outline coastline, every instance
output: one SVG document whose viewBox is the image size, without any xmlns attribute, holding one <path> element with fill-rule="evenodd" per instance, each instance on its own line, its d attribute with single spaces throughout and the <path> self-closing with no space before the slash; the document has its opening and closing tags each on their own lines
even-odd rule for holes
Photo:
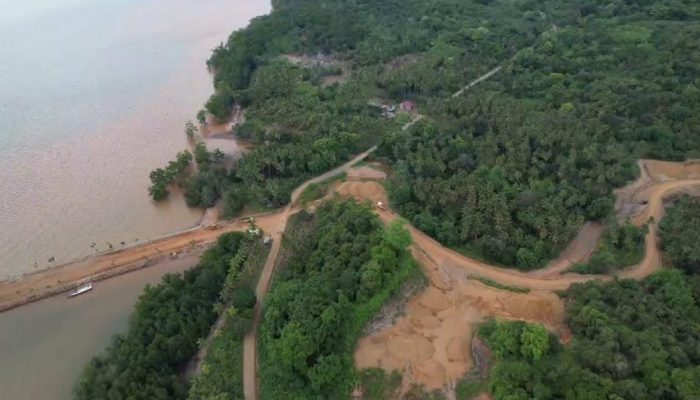
<svg viewBox="0 0 700 400">
<path fill-rule="evenodd" d="M 183 130 L 183 122 L 194 117 L 213 92 L 212 77 L 204 64 L 213 50 L 234 31 L 246 27 L 252 18 L 270 13 L 270 1 L 213 1 L 204 3 L 148 1 L 135 3 L 120 1 L 110 3 L 109 10 L 94 4 L 63 4 L 45 11 L 52 23 L 32 30 L 32 35 L 17 35 L 18 40 L 4 50 L 18 56 L 8 59 L 6 74 L 0 80 L 7 86 L 2 99 L 7 108 L 1 117 L 3 129 L 0 140 L 4 144 L 0 164 L 5 168 L 0 180 L 2 188 L 3 242 L 0 246 L 0 281 L 13 280 L 108 250 L 125 247 L 119 243 L 133 244 L 138 237 L 139 243 L 194 226 L 201 217 L 201 209 L 187 209 L 184 198 L 174 198 L 166 204 L 152 204 L 148 196 L 149 172 L 168 163 L 187 143 Z M 37 57 L 37 37 L 51 40 L 50 54 Z M 18 17 L 13 23 L 19 28 L 26 18 L 39 18 L 40 6 Z M 31 89 L 16 78 L 30 71 L 38 71 L 37 79 L 30 78 Z M 66 32 L 56 33 L 67 21 L 77 21 Z M 85 35 L 85 25 L 98 28 Z"/>
<path fill-rule="evenodd" d="M 210 229 L 219 225 L 219 204 L 202 210 L 198 222 L 189 227 L 157 237 L 127 244 L 117 249 L 107 249 L 60 264 L 0 281 L 0 313 L 43 299 L 67 292 L 86 282 L 98 282 L 157 264 L 163 264 L 172 259 L 170 254 L 174 252 L 179 256 L 194 253 L 201 255 L 206 248 L 215 241 L 218 235 L 198 235 L 197 232 L 205 231 L 228 232 L 221 229 Z M 239 149 L 239 154 L 227 154 L 235 160 L 252 148 L 252 144 L 240 144 L 232 130 L 244 120 L 243 112 L 239 107 L 230 120 L 217 124 L 210 123 L 202 127 L 204 143 L 212 139 L 232 140 Z M 225 225 L 232 230 L 242 230 L 242 227 L 234 222 Z M 188 235 L 195 236 L 187 243 L 182 243 Z M 131 252 L 138 254 L 138 259 L 128 255 Z M 149 253 L 149 249 L 155 250 L 155 254 Z M 206 237 L 199 240 L 199 236 Z"/>
<path fill-rule="evenodd" d="M 233 223 L 216 230 L 206 229 L 199 224 L 193 227 L 146 242 L 136 243 L 124 248 L 104 252 L 46 269 L 28 274 L 13 280 L 0 282 L 0 313 L 30 303 L 66 292 L 87 281 L 95 282 L 111 278 L 154 265 L 160 265 L 172 259 L 171 253 L 177 253 L 177 258 L 183 255 L 203 252 L 222 233 L 242 229 L 241 224 Z"/>
</svg>

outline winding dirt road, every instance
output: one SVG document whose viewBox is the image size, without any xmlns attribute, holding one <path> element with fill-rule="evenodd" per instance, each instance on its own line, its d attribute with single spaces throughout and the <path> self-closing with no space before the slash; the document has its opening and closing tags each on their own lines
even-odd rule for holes
<svg viewBox="0 0 700 400">
<path fill-rule="evenodd" d="M 404 378 L 401 388 L 409 388 L 414 384 L 420 384 L 431 390 L 454 388 L 454 384 L 472 368 L 471 341 L 474 326 L 490 316 L 541 323 L 557 334 L 563 342 L 568 341 L 571 335 L 564 322 L 564 303 L 553 291 L 567 289 L 571 284 L 593 280 L 610 280 L 613 276 L 568 274 L 561 275 L 572 263 L 568 255 L 580 256 L 594 249 L 590 244 L 592 236 L 598 237 L 600 227 L 591 226 L 596 232 L 587 232 L 585 227 L 559 258 L 546 269 L 527 273 L 492 266 L 445 248 L 419 230 L 407 224 L 413 238 L 412 253 L 424 270 L 429 282 L 428 289 L 409 300 L 402 317 L 384 324 L 384 328 L 371 333 L 360 340 L 354 357 L 357 368 L 378 368 L 401 371 Z M 657 222 L 661 219 L 664 209 L 663 200 L 679 192 L 700 187 L 700 164 L 690 173 L 685 163 L 676 165 L 676 170 L 684 170 L 684 174 L 675 174 L 677 180 L 667 181 L 668 177 L 642 174 L 643 185 L 638 181 L 619 191 L 619 195 L 631 193 L 624 201 L 637 206 L 631 222 L 637 225 L 650 224 L 645 243 L 645 256 L 642 262 L 618 273 L 617 277 L 642 279 L 655 271 L 663 265 L 657 243 Z M 340 194 L 360 200 L 386 201 L 386 195 L 378 182 L 346 182 L 335 188 Z M 530 293 L 515 293 L 487 286 L 471 277 L 484 277 L 502 284 L 531 289 Z M 399 217 L 394 212 L 376 210 L 386 224 Z M 642 161 L 643 170 L 651 169 Z M 688 176 L 698 176 L 691 179 L 684 179 Z"/>
<path fill-rule="evenodd" d="M 428 255 L 439 265 L 457 266 L 466 273 L 488 278 L 503 284 L 539 290 L 564 290 L 574 283 L 579 283 L 594 279 L 612 279 L 609 275 L 581 275 L 572 273 L 540 276 L 539 271 L 525 272 L 494 266 L 468 257 L 451 249 L 444 247 L 435 240 L 411 225 L 406 224 L 413 238 L 413 248 Z M 683 179 L 665 182 L 658 182 L 647 188 L 648 202 L 641 212 L 633 217 L 632 222 L 639 227 L 649 221 L 649 229 L 645 241 L 646 246 L 645 257 L 639 264 L 625 269 L 617 274 L 618 277 L 640 279 L 646 277 L 660 267 L 661 259 L 657 244 L 657 224 L 663 215 L 663 200 L 672 195 L 700 185 L 700 179 Z M 370 182 L 357 182 L 347 185 L 341 189 L 341 194 L 349 194 L 359 200 L 369 199 L 373 201 L 377 199 L 377 185 Z M 386 224 L 400 217 L 391 211 L 376 210 L 378 214 Z M 386 194 L 379 195 L 386 200 Z M 363 193 L 372 193 L 365 197 Z M 349 185 L 355 186 L 350 190 Z"/>
</svg>

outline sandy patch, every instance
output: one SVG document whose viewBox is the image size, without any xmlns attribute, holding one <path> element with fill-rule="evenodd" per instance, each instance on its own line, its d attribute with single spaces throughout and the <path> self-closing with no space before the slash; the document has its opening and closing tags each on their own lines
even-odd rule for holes
<svg viewBox="0 0 700 400">
<path fill-rule="evenodd" d="M 361 339 L 355 354 L 355 363 L 358 368 L 378 367 L 389 371 L 398 370 L 411 378 L 413 383 L 422 384 L 429 390 L 442 388 L 447 384 L 457 382 L 473 365 L 470 348 L 474 325 L 493 315 L 508 318 L 542 323 L 557 334 L 563 332 L 564 303 L 552 292 L 537 291 L 526 294 L 518 294 L 494 289 L 472 280 L 459 281 L 446 293 L 432 286 L 413 298 L 407 306 L 405 316 L 397 320 L 396 324 Z"/>
<path fill-rule="evenodd" d="M 377 182 L 373 181 L 345 181 L 336 187 L 336 192 L 342 196 L 348 196 L 360 201 L 370 200 L 374 204 L 380 201 L 387 204 L 387 197 L 383 186 Z"/>
<path fill-rule="evenodd" d="M 672 162 L 652 160 L 643 160 L 650 176 L 654 179 L 664 180 L 675 179 L 687 179 L 700 178 L 700 161 L 696 160 L 693 160 L 685 162 Z"/>
<path fill-rule="evenodd" d="M 384 180 L 387 178 L 387 174 L 385 172 L 366 166 L 351 168 L 347 173 L 348 179 L 363 180 L 361 179 L 378 180 Z"/>
</svg>

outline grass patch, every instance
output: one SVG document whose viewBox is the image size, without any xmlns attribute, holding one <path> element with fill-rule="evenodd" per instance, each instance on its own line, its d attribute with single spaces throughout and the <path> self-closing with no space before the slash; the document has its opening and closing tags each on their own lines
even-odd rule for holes
<svg viewBox="0 0 700 400">
<path fill-rule="evenodd" d="M 456 388 L 456 400 L 471 400 L 475 398 L 479 395 L 487 391 L 487 382 L 479 380 L 476 381 L 468 379 L 462 379 L 458 384 Z"/>
<path fill-rule="evenodd" d="M 517 293 L 529 293 L 531 289 L 516 286 L 506 285 L 502 284 L 491 279 L 476 275 L 469 275 L 469 278 L 477 280 L 484 284 L 498 289 L 511 291 Z"/>
<path fill-rule="evenodd" d="M 330 185 L 335 182 L 339 181 L 343 181 L 347 178 L 347 174 L 344 172 L 328 178 L 322 181 L 308 185 L 300 195 L 299 200 L 302 205 L 305 205 L 310 202 L 320 199 L 325 196 L 327 192 Z"/>
<path fill-rule="evenodd" d="M 388 374 L 383 370 L 378 368 L 372 368 L 359 371 L 359 380 L 363 394 L 361 398 L 363 400 L 384 400 L 393 398 L 401 383 L 402 376 L 398 371 L 394 371 Z"/>
</svg>

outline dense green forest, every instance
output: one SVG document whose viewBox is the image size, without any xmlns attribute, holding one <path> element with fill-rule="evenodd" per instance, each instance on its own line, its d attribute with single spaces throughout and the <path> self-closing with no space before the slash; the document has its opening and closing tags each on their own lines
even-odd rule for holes
<svg viewBox="0 0 700 400">
<path fill-rule="evenodd" d="M 563 346 L 541 326 L 519 322 L 492 322 L 483 326 L 479 333 L 491 347 L 498 361 L 491 372 L 488 388 L 496 400 L 539 399 L 674 399 L 682 400 L 698 399 L 700 392 L 700 278 L 686 276 L 678 270 L 664 269 L 641 282 L 624 280 L 607 283 L 593 282 L 575 285 L 567 292 L 567 322 L 574 334 L 572 342 Z"/>
<path fill-rule="evenodd" d="M 265 299 L 259 339 L 260 352 L 259 369 L 262 399 L 340 399 L 348 397 L 357 380 L 352 357 L 355 344 L 364 326 L 390 296 L 399 290 L 403 281 L 420 272 L 406 248 L 410 243 L 410 234 L 398 221 L 385 228 L 369 207 L 355 202 L 328 202 L 312 214 L 303 211 L 295 216 L 286 231 L 276 277 L 270 292 Z"/>
<path fill-rule="evenodd" d="M 599 219 L 611 214 L 614 203 L 610 195 L 613 187 L 622 185 L 634 176 L 632 163 L 620 161 L 626 157 L 625 150 L 603 134 L 599 123 L 581 121 L 572 115 L 561 111 L 545 112 L 533 105 L 498 94 L 492 94 L 486 97 L 466 97 L 453 102 L 454 128 L 444 128 L 433 122 L 418 123 L 407 132 L 397 132 L 385 137 L 379 150 L 392 164 L 394 174 L 389 188 L 392 205 L 419 228 L 449 246 L 462 247 L 469 244 L 484 258 L 524 269 L 538 268 L 560 251 L 586 219 Z M 606 144 L 599 147 L 594 142 L 597 130 Z M 611 156 L 601 159 L 598 148 L 605 150 Z"/>
<path fill-rule="evenodd" d="M 542 328 L 520 322 L 490 322 L 480 327 L 479 334 L 495 353 L 496 364 L 491 371 L 487 385 L 496 400 L 537 399 L 650 399 L 688 400 L 700 398 L 700 279 L 696 246 L 700 233 L 700 201 L 686 196 L 675 202 L 660 223 L 660 234 L 666 262 L 682 269 L 664 268 L 642 281 L 620 280 L 604 283 L 596 281 L 573 285 L 565 294 L 567 301 L 566 322 L 573 334 L 572 342 L 562 346 L 553 335 L 545 335 Z M 537 341 L 530 337 L 525 340 L 525 330 L 539 329 Z"/>
<path fill-rule="evenodd" d="M 229 233 L 220 236 L 216 244 L 203 254 L 197 266 L 181 274 L 168 274 L 159 285 L 146 287 L 135 308 L 126 333 L 115 336 L 110 347 L 88 364 L 75 388 L 75 399 L 124 399 L 163 400 L 186 399 L 188 384 L 181 376 L 182 370 L 198 349 L 198 341 L 207 336 L 217 316 L 215 305 L 220 299 L 220 295 L 229 274 L 234 272 L 231 261 L 238 258 L 245 258 L 254 247 L 246 245 L 247 240 L 242 233 Z"/>
<path fill-rule="evenodd" d="M 685 196 L 679 200 L 676 204 L 668 208 L 666 215 L 662 220 L 660 224 L 660 233 L 662 248 L 665 252 L 665 256 L 671 264 L 683 269 L 689 273 L 700 274 L 700 200 Z"/>
<path fill-rule="evenodd" d="M 559 252 L 586 220 L 602 220 L 612 214 L 612 188 L 623 185 L 638 174 L 633 161 L 640 157 L 679 159 L 700 155 L 700 119 L 691 111 L 700 105 L 700 48 L 700 4 L 687 0 L 598 0 L 589 2 L 474 0 L 354 0 L 275 0 L 273 13 L 254 19 L 248 28 L 235 32 L 215 50 L 207 65 L 215 72 L 215 93 L 205 107 L 217 118 L 227 119 L 235 102 L 246 108 L 246 122 L 236 131 L 257 144 L 228 174 L 201 174 L 191 182 L 192 204 L 206 205 L 223 196 L 225 216 L 234 216 L 246 206 L 269 208 L 287 204 L 291 190 L 306 178 L 321 173 L 376 143 L 381 143 L 379 154 L 394 170 L 389 191 L 393 206 L 419 227 L 446 244 L 494 262 L 523 269 L 539 268 Z M 395 121 L 383 119 L 368 100 L 414 100 L 427 119 L 403 135 Z M 307 67 L 291 64 L 280 56 L 290 54 L 326 55 L 327 63 Z M 504 67 L 500 72 L 456 99 L 450 94 L 498 64 Z M 320 78 L 348 68 L 349 81 L 325 86 Z"/>
<path fill-rule="evenodd" d="M 679 159 L 697 156 L 700 148 L 700 120 L 689 111 L 700 104 L 698 73 L 698 35 L 697 2 L 600 2 L 584 6 L 571 6 L 572 18 L 557 20 L 528 47 L 520 50 L 499 74 L 459 98 L 439 99 L 429 87 L 412 89 L 415 96 L 423 101 L 433 121 L 416 125 L 409 133 L 386 134 L 379 152 L 392 164 L 395 174 L 390 192 L 393 205 L 415 224 L 444 243 L 499 263 L 525 269 L 538 268 L 560 251 L 585 220 L 602 219 L 613 211 L 612 189 L 625 183 L 637 173 L 631 162 L 640 157 Z M 539 2 L 537 7 L 547 15 L 548 2 Z M 490 6 L 505 6 L 506 2 L 491 2 Z M 441 80 L 442 73 L 431 78 Z M 523 5 L 533 2 L 512 2 Z"/>
</svg>

